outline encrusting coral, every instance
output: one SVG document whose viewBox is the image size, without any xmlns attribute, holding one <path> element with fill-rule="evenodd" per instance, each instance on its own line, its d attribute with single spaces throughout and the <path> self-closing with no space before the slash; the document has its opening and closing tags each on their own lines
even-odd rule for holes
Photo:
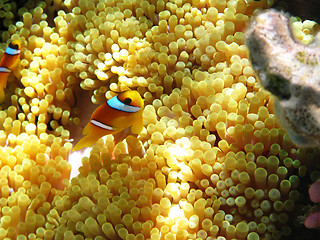
<svg viewBox="0 0 320 240">
<path fill-rule="evenodd" d="M 201 1 L 176 0 L 168 1 L 123 0 L 69 1 L 41 1 L 32 11 L 24 13 L 22 21 L 10 26 L 10 40 L 19 39 L 22 44 L 20 70 L 10 77 L 6 91 L 6 99 L 0 112 L 1 176 L 0 182 L 1 208 L 0 239 L 122 239 L 129 240 L 158 239 L 175 240 L 192 239 L 299 239 L 299 234 L 291 234 L 302 226 L 293 220 L 304 199 L 300 181 L 307 181 L 307 167 L 317 152 L 298 148 L 294 145 L 274 114 L 274 98 L 261 87 L 248 58 L 244 30 L 256 8 L 269 8 L 268 1 L 221 0 Z M 76 96 L 89 95 L 93 104 L 101 104 L 120 92 L 128 89 L 137 90 L 146 102 L 143 114 L 144 128 L 140 134 L 126 136 L 124 141 L 116 142 L 112 134 L 98 140 L 92 148 L 89 156 L 83 157 L 78 175 L 68 181 L 72 162 L 68 163 L 73 129 L 83 127 L 86 123 L 80 115 L 87 110 Z M 314 171 L 311 176 L 312 181 L 320 175 L 320 171 Z M 52 10 L 58 12 L 51 23 Z"/>
<path fill-rule="evenodd" d="M 318 121 L 319 111 L 319 106 L 318 75 L 319 69 L 318 65 L 320 57 L 317 55 L 318 41 L 317 36 L 313 44 L 307 45 L 295 40 L 291 37 L 290 22 L 289 17 L 275 11 L 269 11 L 257 16 L 248 31 L 247 43 L 251 51 L 251 57 L 253 65 L 259 72 L 259 76 L 264 87 L 277 97 L 275 107 L 282 123 L 288 131 L 293 141 L 299 145 L 304 146 L 319 146 L 320 126 Z"/>
</svg>

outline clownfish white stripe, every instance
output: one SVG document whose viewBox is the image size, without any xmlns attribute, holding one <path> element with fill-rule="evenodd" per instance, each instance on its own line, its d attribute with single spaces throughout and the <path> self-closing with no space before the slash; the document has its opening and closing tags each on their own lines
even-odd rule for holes
<svg viewBox="0 0 320 240">
<path fill-rule="evenodd" d="M 112 131 L 115 129 L 113 128 L 112 127 L 100 122 L 96 120 L 92 119 L 91 122 L 92 124 L 103 129 Z"/>
<path fill-rule="evenodd" d="M 127 105 L 121 102 L 118 98 L 118 96 L 115 96 L 107 101 L 107 104 L 112 108 L 120 111 L 132 113 L 137 112 L 142 108 L 138 107 L 129 105 Z"/>
<path fill-rule="evenodd" d="M 16 55 L 20 54 L 20 50 L 18 49 L 14 49 L 10 47 L 7 47 L 5 51 L 5 53 L 9 54 L 10 55 Z"/>
<path fill-rule="evenodd" d="M 5 67 L 0 67 L 0 72 L 9 73 L 11 72 L 11 70 Z"/>
</svg>

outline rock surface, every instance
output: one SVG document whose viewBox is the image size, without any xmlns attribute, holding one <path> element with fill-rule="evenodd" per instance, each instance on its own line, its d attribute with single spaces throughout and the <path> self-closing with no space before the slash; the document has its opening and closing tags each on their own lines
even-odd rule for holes
<svg viewBox="0 0 320 240">
<path fill-rule="evenodd" d="M 289 133 L 291 138 L 297 145 L 309 147 L 320 146 L 320 79 L 320 35 L 316 36 L 315 40 L 312 44 L 306 45 L 295 40 L 291 31 L 289 16 L 283 13 L 273 10 L 268 10 L 256 16 L 247 32 L 247 44 L 250 50 L 251 60 L 253 65 L 257 72 L 264 87 L 277 97 L 275 104 L 276 111 L 282 124 Z"/>
</svg>

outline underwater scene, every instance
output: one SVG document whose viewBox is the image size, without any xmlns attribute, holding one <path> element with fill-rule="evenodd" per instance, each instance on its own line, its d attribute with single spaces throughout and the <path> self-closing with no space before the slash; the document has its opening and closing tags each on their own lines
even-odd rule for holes
<svg viewBox="0 0 320 240">
<path fill-rule="evenodd" d="M 320 153 L 320 78 L 319 23 L 320 1 L 281 0 L 61 0 L 0 0 L 0 239 L 35 240 L 105 240 L 289 240 L 318 239 L 320 235 Z"/>
</svg>

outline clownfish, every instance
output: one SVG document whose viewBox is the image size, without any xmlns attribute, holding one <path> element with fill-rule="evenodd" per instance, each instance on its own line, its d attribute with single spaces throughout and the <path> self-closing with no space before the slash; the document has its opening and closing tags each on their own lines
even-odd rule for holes
<svg viewBox="0 0 320 240">
<path fill-rule="evenodd" d="M 18 63 L 20 59 L 21 44 L 19 40 L 13 40 L 6 49 L 0 63 L 0 103 L 3 102 L 5 96 L 4 92 L 4 88 L 6 88 L 7 80 L 10 73 L 16 68 Z"/>
<path fill-rule="evenodd" d="M 142 116 L 144 105 L 143 100 L 140 95 L 137 91 L 126 91 L 110 99 L 103 104 L 98 107 L 93 113 L 88 123 L 83 130 L 82 134 L 86 136 L 81 139 L 74 147 L 72 151 L 79 150 L 84 147 L 89 147 L 96 143 L 98 139 L 106 135 L 110 134 L 114 134 L 123 130 L 131 126 L 131 133 L 137 134 L 141 132 L 143 128 L 143 120 Z"/>
</svg>

